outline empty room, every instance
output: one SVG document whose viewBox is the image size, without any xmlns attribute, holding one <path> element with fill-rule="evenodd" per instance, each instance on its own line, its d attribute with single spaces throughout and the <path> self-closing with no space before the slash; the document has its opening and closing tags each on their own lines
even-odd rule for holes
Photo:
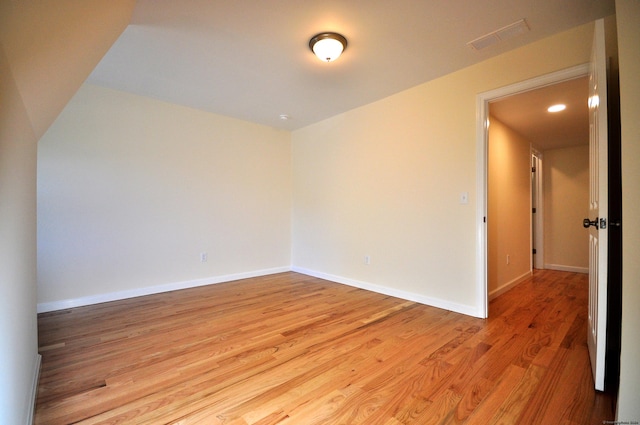
<svg viewBox="0 0 640 425">
<path fill-rule="evenodd" d="M 638 346 L 638 218 L 640 166 L 637 138 L 640 6 L 634 1 L 477 2 L 331 1 L 322 3 L 141 0 L 95 1 L 7 2 L 0 6 L 2 55 L 0 129 L 1 268 L 0 422 L 11 424 L 279 424 L 596 423 L 640 420 Z M 609 155 L 594 155 L 593 143 L 607 144 L 597 134 L 577 148 L 541 151 L 549 183 L 561 181 L 552 170 L 553 164 L 580 163 L 580 198 L 567 179 L 562 192 L 544 199 L 546 215 L 557 197 L 585 204 L 577 220 L 554 209 L 554 221 L 542 221 L 545 264 L 537 264 L 530 252 L 535 240 L 530 171 L 525 170 L 523 199 L 509 193 L 512 176 L 499 177 L 499 191 L 528 216 L 515 230 L 523 235 L 518 249 L 501 251 L 493 224 L 514 224 L 492 211 L 493 179 L 510 166 L 492 169 L 490 132 L 502 127 L 489 113 L 492 105 L 515 92 L 576 79 L 596 82 L 583 100 L 609 139 Z M 599 182 L 599 211 L 591 209 L 586 181 L 595 175 L 589 161 L 610 161 L 618 153 L 618 184 Z M 566 227 L 570 249 L 580 244 L 579 263 L 562 266 L 568 250 L 551 239 Z M 495 287 L 493 273 L 496 263 L 519 270 Z M 619 278 L 601 270 L 616 257 L 622 265 Z M 526 162 L 538 143 L 520 134 Z M 619 241 L 625 250 L 608 258 L 606 242 Z M 604 208 L 606 196 L 620 200 L 621 210 Z M 615 291 L 619 287 L 619 306 L 610 310 Z M 617 335 L 618 345 L 604 344 Z"/>
</svg>

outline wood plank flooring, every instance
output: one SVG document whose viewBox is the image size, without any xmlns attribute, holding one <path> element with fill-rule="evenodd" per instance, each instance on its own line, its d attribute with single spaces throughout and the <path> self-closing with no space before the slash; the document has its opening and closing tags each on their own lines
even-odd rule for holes
<svg viewBox="0 0 640 425">
<path fill-rule="evenodd" d="M 38 315 L 39 339 L 43 359 L 36 411 L 36 424 L 176 424 L 278 425 L 353 424 L 382 425 L 419 424 L 598 424 L 613 418 L 611 397 L 594 392 L 586 344 L 587 275 L 537 270 L 533 277 L 490 303 L 490 319 L 482 320 L 298 274 L 292 272 Z"/>
</svg>

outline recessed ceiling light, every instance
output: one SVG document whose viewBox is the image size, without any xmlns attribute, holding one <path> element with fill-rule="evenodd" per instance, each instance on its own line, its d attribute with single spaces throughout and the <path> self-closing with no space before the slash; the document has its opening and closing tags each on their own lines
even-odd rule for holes
<svg viewBox="0 0 640 425">
<path fill-rule="evenodd" d="M 549 112 L 553 113 L 562 111 L 566 109 L 566 105 L 564 104 L 555 104 L 557 105 L 553 105 L 548 108 L 548 112 Z"/>
</svg>

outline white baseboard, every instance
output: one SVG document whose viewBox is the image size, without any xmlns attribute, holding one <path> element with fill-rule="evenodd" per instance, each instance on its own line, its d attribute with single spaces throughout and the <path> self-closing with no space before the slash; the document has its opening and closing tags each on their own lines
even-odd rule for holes
<svg viewBox="0 0 640 425">
<path fill-rule="evenodd" d="M 262 276 L 284 272 L 291 271 L 291 266 L 284 266 L 275 268 L 265 269 L 248 272 L 218 276 L 186 281 L 172 283 L 109 293 L 95 295 L 57 301 L 40 303 L 37 304 L 37 312 L 41 313 L 108 302 L 148 295 L 220 283 L 249 278 Z"/>
<path fill-rule="evenodd" d="M 477 309 L 473 306 L 459 304 L 410 292 L 334 275 L 298 267 L 285 266 L 276 268 L 266 269 L 242 273 L 219 276 L 134 289 L 116 292 L 50 302 L 38 303 L 36 312 L 41 313 L 61 310 L 142 296 L 207 285 L 291 271 L 367 290 L 374 292 L 407 300 L 475 317 L 479 317 Z"/>
<path fill-rule="evenodd" d="M 589 271 L 588 267 L 579 267 L 562 265 L 552 264 L 545 264 L 544 266 L 546 270 L 547 269 L 559 271 L 563 271 L 577 273 L 582 273 L 587 274 L 590 272 Z"/>
<path fill-rule="evenodd" d="M 37 354 L 34 362 L 33 377 L 31 385 L 30 396 L 30 403 L 28 407 L 27 416 L 26 415 L 25 425 L 32 425 L 34 422 L 35 410 L 40 373 L 41 368 L 42 356 L 39 354 Z"/>
<path fill-rule="evenodd" d="M 521 283 L 528 278 L 532 276 L 532 271 L 529 271 L 524 274 L 510 281 L 498 288 L 494 290 L 489 293 L 489 300 L 492 300 L 502 294 L 506 292 L 515 286 Z"/>
<path fill-rule="evenodd" d="M 474 306 L 470 306 L 459 304 L 444 300 L 428 297 L 414 293 L 365 282 L 343 277 L 294 266 L 291 271 L 303 274 L 362 289 L 382 294 L 439 308 L 479 318 L 477 310 Z"/>
</svg>

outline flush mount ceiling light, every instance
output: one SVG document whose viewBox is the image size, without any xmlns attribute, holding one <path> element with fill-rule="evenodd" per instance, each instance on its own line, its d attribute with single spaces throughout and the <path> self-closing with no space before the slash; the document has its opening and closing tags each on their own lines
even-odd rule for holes
<svg viewBox="0 0 640 425">
<path fill-rule="evenodd" d="M 549 110 L 547 111 L 553 113 L 562 111 L 566 109 L 566 105 L 562 104 L 551 105 L 547 110 Z"/>
<path fill-rule="evenodd" d="M 347 46 L 347 41 L 345 37 L 337 33 L 329 32 L 317 34 L 309 40 L 309 47 L 320 60 L 328 62 L 332 62 L 339 57 Z"/>
</svg>

